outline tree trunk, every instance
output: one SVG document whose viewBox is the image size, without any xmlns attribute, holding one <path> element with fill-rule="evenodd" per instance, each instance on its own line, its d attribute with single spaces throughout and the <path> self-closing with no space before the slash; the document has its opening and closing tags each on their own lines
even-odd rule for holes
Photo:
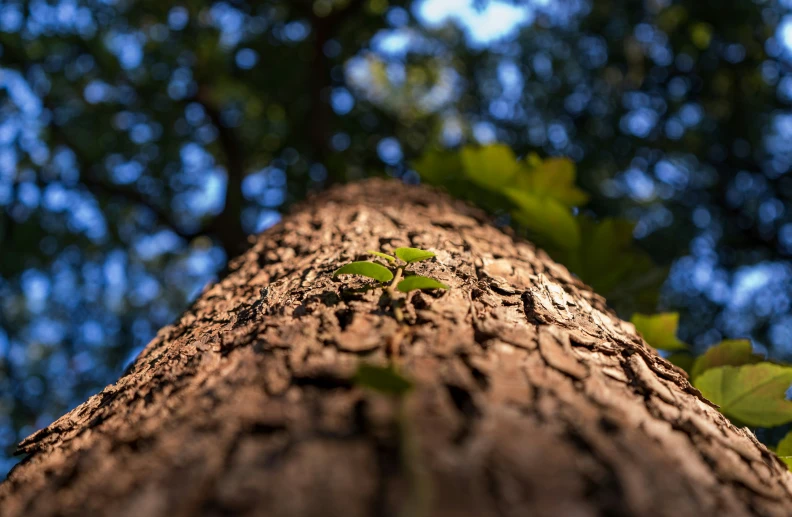
<svg viewBox="0 0 792 517">
<path fill-rule="evenodd" d="M 4 517 L 83 516 L 455 516 L 792 516 L 792 475 L 748 430 L 734 427 L 691 386 L 683 373 L 657 355 L 599 297 L 540 250 L 490 225 L 480 212 L 429 189 L 373 180 L 332 190 L 312 200 L 259 237 L 249 251 L 232 262 L 230 275 L 206 290 L 178 322 L 161 330 L 124 377 L 19 446 L 28 455 L 0 487 L 0 512 Z M 450 291 L 412 292 L 404 301 L 404 323 L 398 323 L 381 289 L 363 289 L 371 280 L 330 276 L 339 265 L 364 257 L 367 249 L 392 249 L 401 245 L 436 250 L 436 259 L 418 264 L 415 270 L 451 285 Z M 358 363 L 395 364 L 417 387 L 402 399 L 361 388 L 353 379 Z"/>
</svg>

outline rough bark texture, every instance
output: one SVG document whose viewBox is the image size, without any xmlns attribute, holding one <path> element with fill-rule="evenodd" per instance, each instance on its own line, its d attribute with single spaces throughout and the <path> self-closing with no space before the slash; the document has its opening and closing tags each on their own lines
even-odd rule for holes
<svg viewBox="0 0 792 517">
<path fill-rule="evenodd" d="M 252 248 L 233 262 L 230 275 L 205 291 L 177 323 L 162 329 L 123 378 L 20 445 L 28 456 L 0 487 L 0 513 L 4 516 L 346 516 L 434 515 L 443 516 L 792 516 L 792 475 L 748 430 L 734 427 L 701 397 L 681 372 L 653 352 L 597 295 L 535 247 L 489 225 L 481 213 L 428 189 L 371 180 L 325 193 L 257 238 Z M 365 251 L 408 245 L 436 250 L 438 257 L 415 268 L 452 286 L 449 291 L 410 294 L 405 303 L 405 327 L 398 324 L 380 290 L 361 289 L 370 282 L 350 277 L 331 279 L 334 268 L 365 255 Z M 359 360 L 382 365 L 395 360 L 418 387 L 402 401 L 362 389 L 351 380 Z"/>
</svg>

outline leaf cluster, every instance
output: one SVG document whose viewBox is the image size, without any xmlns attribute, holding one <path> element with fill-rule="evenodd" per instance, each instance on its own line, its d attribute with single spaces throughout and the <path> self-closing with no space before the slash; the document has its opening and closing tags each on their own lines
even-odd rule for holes
<svg viewBox="0 0 792 517">
<path fill-rule="evenodd" d="M 671 353 L 667 359 L 687 371 L 694 386 L 710 401 L 719 406 L 721 412 L 737 424 L 763 428 L 771 428 L 792 422 L 792 403 L 786 395 L 792 384 L 792 366 L 767 361 L 753 350 L 749 339 L 724 340 L 696 357 L 689 346 L 676 337 L 679 313 L 664 313 L 652 315 L 635 314 L 631 321 L 648 344 L 660 350 Z M 788 465 L 792 466 L 792 433 L 788 433 L 778 446 L 778 454 Z"/>
<path fill-rule="evenodd" d="M 454 196 L 470 200 L 495 213 L 506 212 L 513 226 L 542 247 L 556 260 L 562 263 L 609 300 L 612 306 L 624 314 L 639 309 L 654 310 L 658 291 L 666 275 L 664 270 L 655 266 L 647 254 L 635 245 L 633 238 L 634 223 L 622 219 L 606 218 L 598 221 L 586 216 L 575 215 L 575 211 L 588 202 L 589 196 L 576 186 L 576 170 L 573 162 L 565 158 L 541 158 L 533 153 L 519 160 L 508 146 L 501 144 L 484 146 L 466 146 L 457 151 L 429 151 L 413 164 L 425 182 L 444 187 Z"/>
</svg>

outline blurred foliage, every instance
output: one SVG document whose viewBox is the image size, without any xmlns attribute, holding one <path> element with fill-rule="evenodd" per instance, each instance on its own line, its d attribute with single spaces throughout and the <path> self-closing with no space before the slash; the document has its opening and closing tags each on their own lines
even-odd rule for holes
<svg viewBox="0 0 792 517">
<path fill-rule="evenodd" d="M 792 432 L 789 432 L 779 443 L 776 452 L 779 456 L 787 465 L 792 470 Z"/>
<path fill-rule="evenodd" d="M 690 381 L 706 399 L 716 405 L 723 414 L 739 426 L 751 425 L 758 436 L 771 448 L 779 432 L 784 432 L 792 421 L 792 404 L 788 395 L 792 389 L 792 365 L 770 361 L 760 354 L 755 353 L 751 341 L 746 339 L 726 340 L 706 350 L 703 354 L 697 355 L 677 337 L 679 313 L 665 313 L 645 315 L 635 313 L 631 321 L 647 343 L 657 349 L 665 352 L 668 359 L 687 373 Z M 789 448 L 792 443 L 792 432 L 782 439 L 777 448 L 778 454 L 792 471 L 792 457 Z"/>
<path fill-rule="evenodd" d="M 632 317 L 631 322 L 635 325 L 636 329 L 647 342 L 656 349 L 671 352 L 675 352 L 686 350 L 689 346 L 677 338 L 677 334 L 679 315 L 678 313 L 665 313 L 650 315 L 645 315 L 636 313 Z"/>
<path fill-rule="evenodd" d="M 356 384 L 361 387 L 384 394 L 396 396 L 401 396 L 408 392 L 413 386 L 412 382 L 407 379 L 391 367 L 384 367 L 371 365 L 363 363 L 359 366 L 354 379 Z"/>
<path fill-rule="evenodd" d="M 728 338 L 753 338 L 753 352 L 779 359 L 792 357 L 792 209 L 792 65 L 792 20 L 787 0 L 725 0 L 714 4 L 692 0 L 534 0 L 265 0 L 259 1 L 4 0 L 0 5 L 0 445 L 11 445 L 113 380 L 160 327 L 172 321 L 243 245 L 246 235 L 273 225 L 291 203 L 331 184 L 379 173 L 419 182 L 415 168 L 433 172 L 452 193 L 478 187 L 477 201 L 535 238 L 624 311 L 653 306 L 653 288 L 669 272 L 659 297 L 659 309 L 680 312 L 680 339 L 697 351 Z M 483 150 L 507 166 L 495 170 Z M 537 213 L 555 229 L 546 233 Z M 3 456 L 0 472 L 13 464 Z"/>
<path fill-rule="evenodd" d="M 725 366 L 740 366 L 748 364 L 755 364 L 763 361 L 763 356 L 754 353 L 750 340 L 742 339 L 744 340 L 726 340 L 710 348 L 703 354 L 696 359 L 691 368 L 690 372 L 691 378 L 696 378 L 707 370 L 718 367 Z"/>
<path fill-rule="evenodd" d="M 757 427 L 772 427 L 792 422 L 792 402 L 785 397 L 786 393 L 792 383 L 792 367 L 777 365 L 768 362 L 739 366 L 725 366 L 709 369 L 693 380 L 694 385 L 706 398 L 720 407 L 720 411 L 737 423 Z"/>
<path fill-rule="evenodd" d="M 607 299 L 611 305 L 626 316 L 637 310 L 652 311 L 656 306 L 660 287 L 666 275 L 664 268 L 657 267 L 633 239 L 634 222 L 613 218 L 595 220 L 589 215 L 574 215 L 573 210 L 587 203 L 589 196 L 577 187 L 575 165 L 567 158 L 542 159 L 533 153 L 519 161 L 508 146 L 501 144 L 479 146 L 463 146 L 460 151 L 430 151 L 412 164 L 424 182 L 441 186 L 457 197 L 469 200 L 494 213 L 508 215 L 512 226 L 543 248 Z"/>
</svg>

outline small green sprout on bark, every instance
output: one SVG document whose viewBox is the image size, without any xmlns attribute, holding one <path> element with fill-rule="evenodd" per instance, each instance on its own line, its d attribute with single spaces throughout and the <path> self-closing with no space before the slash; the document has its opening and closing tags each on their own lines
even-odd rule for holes
<svg viewBox="0 0 792 517">
<path fill-rule="evenodd" d="M 404 293 L 419 289 L 448 289 L 448 286 L 434 279 L 419 275 L 413 275 L 405 276 L 406 268 L 409 264 L 429 259 L 435 256 L 434 252 L 414 248 L 402 247 L 394 250 L 394 256 L 376 251 L 367 251 L 371 254 L 385 260 L 392 265 L 394 269 L 390 269 L 374 262 L 366 261 L 352 262 L 341 267 L 333 273 L 334 277 L 344 274 L 352 274 L 361 275 L 384 283 L 391 282 L 387 289 L 392 292 L 395 288 Z M 398 264 L 399 260 L 405 264 Z"/>
<path fill-rule="evenodd" d="M 387 367 L 360 364 L 355 377 L 355 383 L 360 386 L 379 393 L 396 397 L 400 407 L 399 427 L 402 455 L 402 461 L 410 487 L 401 516 L 424 516 L 430 514 L 431 478 L 428 473 L 406 411 L 405 397 L 413 387 L 413 383 L 399 372 L 397 360 L 400 343 L 409 328 L 404 322 L 404 317 L 399 300 L 394 296 L 396 290 L 406 294 L 413 290 L 432 289 L 448 289 L 450 287 L 430 277 L 412 274 L 405 269 L 412 263 L 430 259 L 436 256 L 434 252 L 408 247 L 401 247 L 394 250 L 393 255 L 371 250 L 368 253 L 385 261 L 390 267 L 368 261 L 352 262 L 341 267 L 333 273 L 333 277 L 345 274 L 361 275 L 375 280 L 381 283 L 387 296 L 387 302 L 391 307 L 395 318 L 400 324 L 400 330 L 393 335 L 388 346 L 393 364 Z"/>
<path fill-rule="evenodd" d="M 352 262 L 341 267 L 333 273 L 333 277 L 345 274 L 361 275 L 378 281 L 383 284 L 389 283 L 386 288 L 386 292 L 391 300 L 397 320 L 402 321 L 403 317 L 400 308 L 393 298 L 396 290 L 405 293 L 415 290 L 428 289 L 448 289 L 448 286 L 432 278 L 424 276 L 411 274 L 406 269 L 410 264 L 429 259 L 435 256 L 434 252 L 408 247 L 401 247 L 394 250 L 394 255 L 369 250 L 368 253 L 384 260 L 393 266 L 389 268 L 375 262 L 365 261 Z"/>
</svg>

